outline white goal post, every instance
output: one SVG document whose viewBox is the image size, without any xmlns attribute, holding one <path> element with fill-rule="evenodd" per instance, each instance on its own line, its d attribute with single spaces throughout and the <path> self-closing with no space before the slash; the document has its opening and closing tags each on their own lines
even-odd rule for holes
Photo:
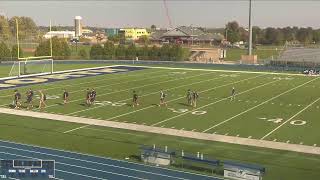
<svg viewBox="0 0 320 180">
<path fill-rule="evenodd" d="M 10 71 L 9 73 L 9 77 L 16 76 L 20 77 L 34 75 L 48 74 L 52 74 L 54 70 L 53 69 L 53 62 L 52 41 L 52 37 L 51 35 L 49 40 L 50 46 L 50 51 L 48 55 L 42 56 L 35 56 L 21 57 L 20 54 L 20 50 L 19 29 L 19 25 L 17 17 L 16 20 L 16 34 L 17 50 L 18 48 L 17 55 L 17 61 L 14 61 Z M 49 29 L 51 32 L 51 20 L 50 23 Z"/>
<path fill-rule="evenodd" d="M 38 60 L 31 60 L 19 61 L 15 61 L 12 66 L 9 75 L 10 77 L 14 76 L 21 77 L 33 75 L 39 75 L 48 74 L 52 74 L 54 71 L 53 63 L 53 59 L 42 59 Z"/>
</svg>

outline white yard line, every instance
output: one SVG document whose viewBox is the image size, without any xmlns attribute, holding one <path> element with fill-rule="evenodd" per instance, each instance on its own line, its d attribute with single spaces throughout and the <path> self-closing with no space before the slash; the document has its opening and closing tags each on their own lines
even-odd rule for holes
<svg viewBox="0 0 320 180">
<path fill-rule="evenodd" d="M 223 98 L 221 99 L 208 104 L 195 109 L 189 112 L 187 112 L 174 116 L 170 118 L 168 118 L 164 120 L 153 124 L 152 126 L 156 126 L 157 125 L 171 120 L 184 115 L 197 111 L 200 109 L 202 109 L 209 106 L 213 105 L 222 101 L 230 99 L 233 96 L 228 96 L 230 97 Z M 237 97 L 238 95 L 246 93 L 258 88 L 280 81 L 281 80 L 274 80 L 276 81 L 272 81 L 255 87 L 249 89 L 240 93 L 236 94 Z"/>
<path fill-rule="evenodd" d="M 121 90 L 108 93 L 99 94 L 98 96 L 100 97 L 106 95 L 122 92 L 135 89 L 149 86 L 160 84 L 164 83 L 169 82 L 180 80 L 181 79 L 169 79 L 171 80 L 162 81 L 154 83 L 152 83 L 140 86 L 128 88 L 127 89 L 123 89 Z M 195 76 L 190 76 L 190 78 L 195 77 L 201 76 L 209 74 L 212 74 L 210 73 L 202 73 L 204 74 L 193 75 Z M 81 101 L 84 101 L 84 98 L 80 98 L 82 99 L 78 99 L 70 101 L 69 102 L 69 103 Z M 60 104 L 56 104 L 48 106 L 45 109 L 52 107 L 58 106 Z M 156 78 L 155 76 L 154 78 Z M 185 79 L 187 79 L 186 77 Z"/>
<path fill-rule="evenodd" d="M 305 85 L 318 79 L 320 78 L 318 77 L 316 78 L 315 78 L 302 84 L 279 94 L 278 95 L 271 98 L 261 103 L 246 110 L 240 113 L 225 120 L 213 126 L 212 126 L 202 132 L 206 132 L 210 130 L 227 122 L 241 115 L 246 113 L 263 105 L 283 95 L 288 93 Z"/>
<path fill-rule="evenodd" d="M 77 130 L 90 126 L 91 125 L 82 125 L 84 126 L 80 126 L 80 127 L 69 130 L 68 130 L 62 133 L 65 133 L 63 134 L 67 133 Z"/>
<path fill-rule="evenodd" d="M 179 88 L 181 87 L 190 86 L 190 85 L 199 83 L 213 80 L 222 78 L 224 77 L 217 77 L 219 78 L 207 79 L 209 80 L 198 81 L 198 82 L 185 85 L 177 86 L 172 88 L 164 89 L 164 91 L 166 91 Z M 97 106 L 90 108 L 82 110 L 81 110 L 67 114 L 67 115 L 71 115 L 86 111 L 92 110 L 95 109 L 106 106 L 108 105 L 99 105 L 101 106 Z M 144 97 L 150 95 L 159 93 L 159 91 L 155 91 L 155 92 L 145 94 L 145 95 L 140 96 L 140 97 Z M 122 100 L 116 102 L 121 102 L 130 100 L 133 98 L 129 98 Z M 184 79 L 187 79 L 196 77 L 199 75 L 194 75 L 196 76 L 191 76 Z M 209 74 L 211 73 L 207 73 L 205 75 Z M 203 73 L 202 75 L 204 75 Z"/>
<path fill-rule="evenodd" d="M 301 110 L 295 114 L 287 120 L 271 131 L 261 138 L 261 140 L 265 139 L 267 137 L 272 134 L 272 133 L 276 131 L 287 123 L 300 114 L 306 110 L 314 104 L 320 100 L 320 98 L 317 99 Z"/>
<path fill-rule="evenodd" d="M 309 146 L 305 145 L 294 144 L 290 144 L 279 142 L 268 141 L 264 140 L 252 139 L 238 137 L 228 136 L 198 132 L 187 131 L 178 129 L 163 128 L 144 125 L 133 124 L 117 122 L 85 118 L 76 117 L 61 115 L 45 113 L 26 111 L 17 110 L 4 108 L 0 108 L 0 113 L 10 114 L 14 115 L 31 117 L 36 118 L 40 118 L 59 121 L 77 123 L 108 127 L 113 128 L 123 129 L 144 132 L 175 136 L 186 138 L 214 141 L 236 144 L 251 146 L 275 149 L 312 154 L 316 154 L 320 155 L 320 147 Z"/>
<path fill-rule="evenodd" d="M 244 79 L 234 82 L 218 86 L 211 88 L 201 91 L 199 91 L 199 93 L 203 93 L 209 91 L 223 87 L 233 84 L 236 84 L 241 82 L 244 81 L 254 78 L 260 77 L 261 76 L 257 76 L 253 77 Z M 110 120 L 120 117 L 130 114 L 132 114 L 138 112 L 154 107 L 153 105 L 149 105 L 151 106 L 147 106 L 147 107 L 136 110 L 126 113 L 115 116 L 107 119 L 108 120 Z M 186 97 L 180 97 L 178 98 L 177 98 L 167 101 L 168 102 L 166 103 L 173 102 L 180 99 L 184 98 Z M 192 83 L 192 84 L 184 85 L 185 86 L 189 86 L 193 84 L 196 84 L 196 83 Z M 203 83 L 202 82 L 202 81 L 198 82 L 197 83 Z M 177 86 L 176 88 L 178 88 Z"/>
</svg>

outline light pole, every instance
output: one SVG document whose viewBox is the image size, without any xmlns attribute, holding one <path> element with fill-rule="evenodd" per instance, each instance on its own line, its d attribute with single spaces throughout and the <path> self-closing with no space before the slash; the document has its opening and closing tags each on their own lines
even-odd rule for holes
<svg viewBox="0 0 320 180">
<path fill-rule="evenodd" d="M 192 42 L 192 47 L 193 45 L 193 26 L 192 28 L 193 24 L 190 25 L 192 33 L 191 36 L 192 40 L 191 38 Z"/>
<path fill-rule="evenodd" d="M 249 42 L 248 51 L 248 55 L 251 56 L 252 54 L 252 25 L 251 21 L 252 15 L 251 9 L 252 11 L 252 0 L 249 0 Z"/>
</svg>

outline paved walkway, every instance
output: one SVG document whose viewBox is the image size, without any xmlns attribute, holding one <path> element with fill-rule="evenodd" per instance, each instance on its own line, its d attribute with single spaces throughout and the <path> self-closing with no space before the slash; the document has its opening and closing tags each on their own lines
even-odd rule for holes
<svg viewBox="0 0 320 180">
<path fill-rule="evenodd" d="M 252 139 L 237 137 L 205 133 L 173 129 L 142 125 L 133 124 L 102 120 L 61 115 L 29 111 L 21 110 L 17 110 L 4 108 L 0 108 L 0 113 L 24 116 L 54 120 L 68 122 L 79 123 L 84 125 L 77 128 L 66 131 L 66 133 L 86 127 L 89 125 L 101 126 L 131 130 L 145 132 L 176 136 L 181 137 L 203 140 L 215 141 L 236 144 L 267 148 L 291 151 L 311 154 L 315 154 L 320 155 L 320 147 L 306 146 L 308 145 L 291 144 L 262 140 Z"/>
</svg>

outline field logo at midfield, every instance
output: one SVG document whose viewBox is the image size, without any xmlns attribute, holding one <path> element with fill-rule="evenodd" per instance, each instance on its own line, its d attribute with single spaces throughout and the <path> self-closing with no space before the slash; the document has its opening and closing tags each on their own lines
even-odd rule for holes
<svg viewBox="0 0 320 180">
<path fill-rule="evenodd" d="M 16 77 L 8 78 L 4 78 L 0 79 L 0 90 L 12 88 L 16 88 L 31 85 L 54 82 L 64 80 L 79 78 L 96 76 L 101 75 L 119 73 L 123 73 L 133 71 L 146 69 L 146 67 L 142 67 L 122 66 L 110 66 L 106 67 L 102 67 L 83 69 L 60 72 L 57 72 L 53 74 L 43 75 L 38 75 L 20 78 Z"/>
</svg>

